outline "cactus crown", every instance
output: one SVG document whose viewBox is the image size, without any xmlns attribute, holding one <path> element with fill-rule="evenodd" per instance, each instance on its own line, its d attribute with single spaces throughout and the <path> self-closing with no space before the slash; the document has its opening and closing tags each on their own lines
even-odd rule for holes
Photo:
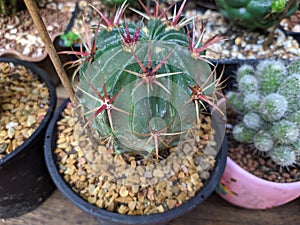
<svg viewBox="0 0 300 225">
<path fill-rule="evenodd" d="M 300 119 L 299 115 L 300 109 L 300 67 L 299 60 L 295 60 L 286 66 L 282 61 L 268 60 L 264 60 L 259 63 L 256 68 L 250 65 L 240 67 L 237 72 L 237 79 L 239 88 L 239 92 L 229 92 L 227 96 L 232 107 L 243 115 L 243 121 L 233 128 L 233 134 L 235 139 L 241 142 L 253 143 L 256 148 L 271 157 L 274 162 L 281 166 L 291 166 L 299 161 L 300 157 L 299 141 L 300 131 Z"/>
<path fill-rule="evenodd" d="M 94 32 L 93 41 L 86 34 L 86 51 L 74 52 L 64 52 L 80 56 L 78 60 L 69 63 L 79 65 L 79 97 L 88 120 L 101 136 L 107 139 L 115 152 L 119 153 L 128 152 L 146 157 L 153 156 L 158 159 L 160 151 L 178 144 L 179 140 L 195 126 L 200 124 L 200 113 L 206 106 L 210 105 L 217 111 L 222 112 L 215 103 L 217 97 L 220 93 L 220 80 L 207 62 L 203 58 L 201 54 L 207 47 L 220 39 L 219 37 L 213 37 L 205 43 L 195 39 L 195 32 L 186 31 L 187 24 L 195 25 L 192 31 L 198 30 L 199 23 L 194 20 L 187 20 L 181 16 L 185 1 L 178 10 L 175 5 L 173 17 L 169 16 L 168 9 L 163 9 L 157 2 L 152 12 L 139 0 L 145 13 L 138 12 L 143 18 L 138 22 L 125 21 L 121 22 L 122 13 L 126 7 L 126 2 L 121 5 L 114 18 L 110 19 L 106 18 L 103 13 L 94 8 L 105 23 L 98 25 Z"/>
</svg>

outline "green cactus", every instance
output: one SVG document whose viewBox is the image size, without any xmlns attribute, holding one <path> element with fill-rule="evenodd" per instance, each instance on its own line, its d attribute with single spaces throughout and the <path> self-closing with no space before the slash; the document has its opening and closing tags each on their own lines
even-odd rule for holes
<svg viewBox="0 0 300 225">
<path fill-rule="evenodd" d="M 231 91 L 227 93 L 226 96 L 232 106 L 237 112 L 241 113 L 245 112 L 244 106 L 243 103 L 243 96 L 241 94 Z"/>
<path fill-rule="evenodd" d="M 290 117 L 290 121 L 296 124 L 299 130 L 300 128 L 300 111 L 297 111 L 293 113 Z"/>
<path fill-rule="evenodd" d="M 243 100 L 241 105 L 244 106 L 244 107 L 247 111 L 258 112 L 259 110 L 262 97 L 259 93 L 248 93 L 250 94 L 246 94 L 242 96 L 241 97 L 242 101 Z"/>
<path fill-rule="evenodd" d="M 272 137 L 271 134 L 265 131 L 258 132 L 260 133 L 255 134 L 254 139 L 253 138 L 254 145 L 259 151 L 264 152 L 268 152 L 272 150 L 274 145 L 274 142 Z"/>
<path fill-rule="evenodd" d="M 220 38 L 214 37 L 202 45 L 196 44 L 194 34 L 190 37 L 190 32 L 186 33 L 183 27 L 192 22 L 180 17 L 186 0 L 172 19 L 168 19 L 166 14 L 159 15 L 158 11 L 150 12 L 143 3 L 139 0 L 146 13 L 142 15 L 148 20 L 139 23 L 131 22 L 120 23 L 120 17 L 125 8 L 125 3 L 121 6 L 115 17 L 111 20 L 107 19 L 101 12 L 94 8 L 104 22 L 96 28 L 93 43 L 87 43 L 88 48 L 86 52 L 69 52 L 83 57 L 72 64 L 80 64 L 80 72 L 78 85 L 80 102 L 84 106 L 85 113 L 92 125 L 98 132 L 100 136 L 112 140 L 110 144 L 117 153 L 127 153 L 141 155 L 145 157 L 154 156 L 158 157 L 160 151 L 171 146 L 177 145 L 182 136 L 186 134 L 196 123 L 200 123 L 200 114 L 204 105 L 210 105 L 222 114 L 222 112 L 215 104 L 215 98 L 218 93 L 219 82 L 209 64 L 202 59 L 201 52 Z"/>
<path fill-rule="evenodd" d="M 272 160 L 277 164 L 283 167 L 286 167 L 292 165 L 296 162 L 296 155 L 295 151 L 291 146 L 285 145 L 277 145 L 279 146 L 275 146 L 271 152 L 269 153 Z"/>
<path fill-rule="evenodd" d="M 261 87 L 259 87 L 261 91 L 267 94 L 276 92 L 287 72 L 284 63 L 278 60 L 276 62 L 273 60 L 266 60 L 264 61 L 258 65 L 257 70 L 257 76 L 259 80 L 260 86 Z"/>
<path fill-rule="evenodd" d="M 289 75 L 294 74 L 300 74 L 300 60 L 295 60 L 293 61 L 288 65 L 287 70 Z"/>
<path fill-rule="evenodd" d="M 258 88 L 258 82 L 257 78 L 252 75 L 244 75 L 243 77 L 239 79 L 238 86 L 239 90 L 244 93 L 250 93 L 257 92 Z"/>
<path fill-rule="evenodd" d="M 259 130 L 260 130 L 263 125 L 263 121 L 258 114 L 257 114 L 253 112 L 248 112 L 250 113 L 245 114 L 243 118 L 243 122 L 246 127 L 250 129 L 258 131 Z"/>
<path fill-rule="evenodd" d="M 288 103 L 285 97 L 279 94 L 275 93 L 270 93 L 272 94 L 267 95 L 262 101 L 260 105 L 260 113 L 261 115 L 266 121 L 271 122 L 281 119 L 284 115 L 287 110 Z"/>
<path fill-rule="evenodd" d="M 278 89 L 278 93 L 285 97 L 289 105 L 288 111 L 291 112 L 289 113 L 295 112 L 300 110 L 299 98 L 300 100 L 300 74 L 291 74 L 291 75 L 287 77 L 279 87 Z"/>
<path fill-rule="evenodd" d="M 299 136 L 299 129 L 297 128 L 297 124 L 294 123 L 286 120 L 281 120 L 281 121 L 274 123 L 271 129 L 273 136 L 278 142 L 278 143 L 285 144 L 290 144 L 294 143 L 298 140 Z"/>
<path fill-rule="evenodd" d="M 255 29 L 259 28 L 265 30 L 268 28 L 273 26 L 281 17 L 287 5 L 288 0 L 239 0 L 216 0 L 216 3 L 220 11 L 225 18 L 231 21 L 248 29 Z M 288 17 L 297 11 L 297 1 L 295 1 L 284 16 Z"/>
<path fill-rule="evenodd" d="M 239 80 L 246 75 L 253 75 L 253 73 L 254 69 L 252 65 L 245 64 L 241 66 L 238 69 L 236 74 L 237 80 Z"/>
<path fill-rule="evenodd" d="M 242 123 L 238 123 L 240 124 L 235 125 L 232 132 L 235 139 L 240 142 L 248 143 L 252 143 L 253 142 L 254 134 L 255 136 L 255 131 L 248 128 Z"/>
<path fill-rule="evenodd" d="M 262 60 L 252 71 L 247 71 L 247 74 L 239 79 L 237 76 L 238 87 L 242 87 L 242 91 L 230 93 L 230 96 L 238 96 L 238 101 L 233 98 L 228 98 L 231 105 L 234 109 L 244 109 L 239 111 L 243 116 L 242 122 L 233 127 L 233 137 L 238 141 L 248 143 L 253 143 L 256 148 L 260 151 L 265 152 L 271 157 L 274 162 L 281 166 L 291 166 L 299 161 L 299 143 L 300 131 L 299 127 L 300 121 L 300 75 L 294 72 L 300 70 L 299 59 L 287 65 L 279 61 Z M 249 87 L 251 82 L 245 86 L 245 80 L 253 80 L 256 79 L 255 88 Z M 251 79 L 246 78 L 250 75 Z"/>
</svg>

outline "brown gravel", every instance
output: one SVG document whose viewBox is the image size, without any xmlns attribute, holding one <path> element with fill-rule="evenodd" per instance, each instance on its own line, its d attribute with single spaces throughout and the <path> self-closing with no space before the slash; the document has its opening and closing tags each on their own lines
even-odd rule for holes
<svg viewBox="0 0 300 225">
<path fill-rule="evenodd" d="M 188 17 L 196 16 L 204 24 L 205 30 L 203 41 L 206 41 L 213 36 L 217 35 L 226 37 L 226 39 L 214 44 L 207 49 L 206 54 L 207 57 L 213 59 L 262 59 L 266 58 L 281 59 L 286 59 L 293 60 L 300 56 L 300 47 L 296 40 L 289 36 L 285 36 L 284 32 L 277 28 L 275 32 L 273 41 L 268 48 L 263 48 L 264 41 L 268 38 L 268 33 L 249 31 L 243 28 L 230 24 L 218 11 L 210 10 L 203 12 L 196 8 L 186 11 L 187 18 Z"/>
<path fill-rule="evenodd" d="M 48 110 L 49 102 L 49 95 L 48 88 L 42 83 L 36 79 L 34 74 L 22 66 L 15 66 L 11 64 L 0 62 L 0 109 L 0 159 L 14 150 L 24 142 L 35 131 L 46 114 Z"/>
<path fill-rule="evenodd" d="M 62 113 L 63 118 L 57 122 L 58 130 L 57 148 L 55 150 L 59 171 L 65 180 L 75 192 L 92 204 L 110 211 L 115 211 L 122 214 L 139 215 L 156 213 L 160 213 L 180 205 L 194 196 L 201 188 L 214 166 L 217 152 L 212 150 L 215 144 L 211 139 L 214 133 L 210 128 L 210 117 L 204 118 L 207 122 L 202 124 L 200 130 L 194 130 L 192 135 L 202 136 L 203 138 L 197 141 L 198 148 L 194 146 L 196 139 L 189 137 L 177 148 L 173 148 L 169 149 L 169 156 L 164 160 L 158 162 L 148 161 L 140 163 L 133 157 L 115 154 L 103 145 L 99 145 L 96 150 L 91 147 L 85 136 L 81 132 L 82 127 L 72 114 L 71 103 Z"/>
<path fill-rule="evenodd" d="M 232 130 L 228 128 L 226 132 L 227 133 L 229 149 L 228 150 L 228 156 L 244 169 L 253 174 L 259 177 L 270 181 L 281 182 L 295 182 L 300 181 L 300 166 L 296 165 L 292 168 L 284 168 L 280 167 L 274 163 L 271 159 L 263 156 L 259 151 L 255 149 L 254 145 L 240 143 L 234 140 L 233 136 L 231 132 Z M 231 110 L 227 110 L 228 122 L 230 128 L 239 121 L 242 120 L 240 116 Z"/>
</svg>

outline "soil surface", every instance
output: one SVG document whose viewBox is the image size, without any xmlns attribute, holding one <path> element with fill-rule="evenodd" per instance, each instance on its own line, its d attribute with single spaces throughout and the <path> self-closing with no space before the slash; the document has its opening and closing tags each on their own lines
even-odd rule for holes
<svg viewBox="0 0 300 225">
<path fill-rule="evenodd" d="M 115 211 L 122 214 L 141 215 L 156 213 L 160 213 L 178 206 L 182 204 L 194 196 L 203 186 L 210 175 L 210 171 L 214 168 L 216 152 L 214 147 L 216 143 L 211 139 L 214 132 L 211 130 L 210 117 L 203 118 L 206 122 L 202 124 L 200 130 L 192 129 L 186 139 L 177 147 L 170 148 L 166 159 L 152 162 L 152 160 L 140 163 L 140 158 L 124 154 L 114 154 L 113 150 L 107 147 L 107 143 L 100 145 L 96 145 L 90 141 L 86 134 L 82 131 L 82 126 L 72 114 L 72 108 L 70 103 L 62 114 L 62 119 L 57 122 L 58 128 L 58 132 L 57 147 L 55 151 L 58 169 L 64 179 L 74 191 L 87 201 L 92 204 L 110 211 Z M 161 153 L 160 158 L 166 158 Z M 89 133 L 89 137 L 95 135 Z M 194 135 L 199 138 L 194 139 Z M 198 145 L 194 145 L 196 141 Z"/>
<path fill-rule="evenodd" d="M 12 64 L 0 62 L 0 119 L 0 159 L 13 151 L 32 135 L 32 133 L 37 129 L 47 112 L 49 107 L 49 91 L 45 84 L 37 80 L 35 75 L 29 70 L 22 66 L 15 66 Z"/>
<path fill-rule="evenodd" d="M 242 117 L 236 113 L 229 109 L 227 112 L 228 121 L 227 130 L 228 143 L 229 147 L 228 152 L 228 156 L 244 169 L 253 174 L 259 177 L 270 181 L 281 182 L 295 182 L 300 181 L 300 165 L 296 165 L 293 167 L 288 168 L 284 168 L 280 167 L 273 162 L 269 157 L 266 157 L 257 150 L 255 149 L 254 145 L 240 143 L 234 140 L 232 133 L 232 127 L 240 121 Z"/>
<path fill-rule="evenodd" d="M 235 25 L 224 19 L 224 17 L 216 10 L 206 9 L 194 7 L 192 3 L 186 12 L 186 17 L 197 17 L 201 23 L 203 22 L 205 30 L 203 42 L 216 35 L 224 37 L 226 39 L 214 44 L 207 49 L 206 56 L 212 59 L 262 59 L 266 58 L 273 59 L 285 59 L 292 60 L 298 58 L 300 55 L 300 50 L 298 42 L 290 36 L 285 36 L 284 32 L 278 28 L 275 32 L 274 38 L 271 44 L 265 49 L 263 45 L 269 34 L 269 31 L 250 31 L 244 28 Z M 297 22 L 299 25 L 299 20 Z"/>
</svg>

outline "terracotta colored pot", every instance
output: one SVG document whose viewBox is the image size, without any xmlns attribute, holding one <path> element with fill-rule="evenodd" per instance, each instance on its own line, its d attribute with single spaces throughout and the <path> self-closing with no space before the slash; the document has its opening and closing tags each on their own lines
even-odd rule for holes
<svg viewBox="0 0 300 225">
<path fill-rule="evenodd" d="M 280 183 L 268 181 L 260 178 L 248 172 L 242 168 L 231 159 L 228 156 L 226 165 L 225 170 L 217 188 L 217 192 L 222 198 L 235 205 L 240 207 L 252 209 L 265 209 L 274 207 L 282 205 L 291 201 L 299 197 L 300 195 L 300 182 L 284 183 Z"/>
</svg>

